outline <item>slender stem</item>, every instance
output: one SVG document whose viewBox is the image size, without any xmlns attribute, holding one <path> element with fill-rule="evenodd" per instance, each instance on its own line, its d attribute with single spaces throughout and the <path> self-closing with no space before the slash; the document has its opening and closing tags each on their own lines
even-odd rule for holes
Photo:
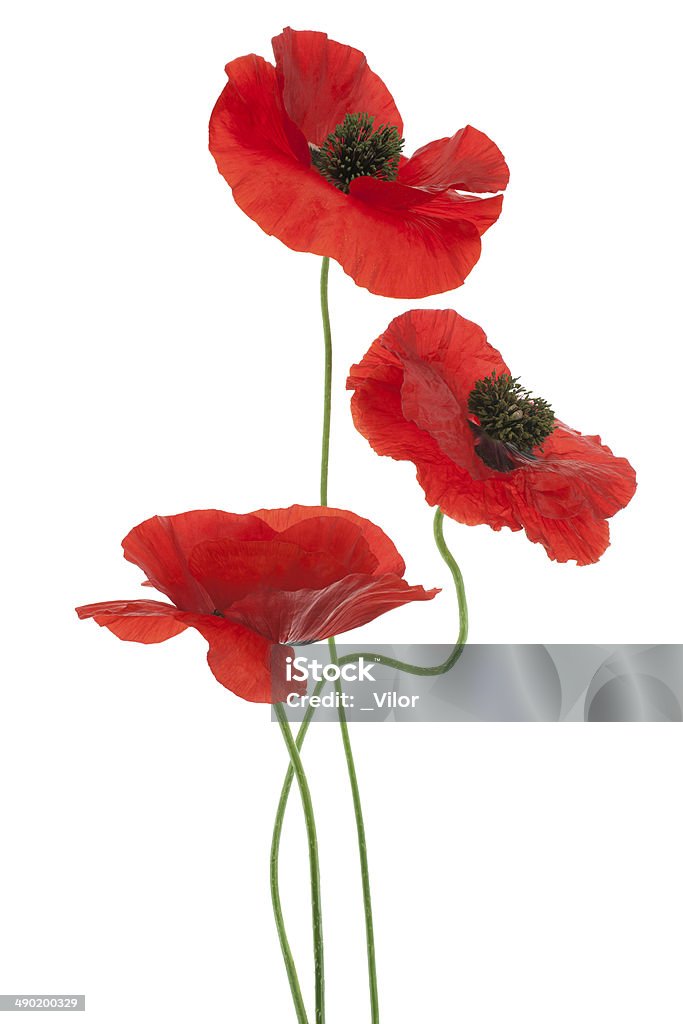
<svg viewBox="0 0 683 1024">
<path fill-rule="evenodd" d="M 278 803 L 271 842 L 270 863 L 270 878 L 271 896 L 276 925 L 294 1004 L 299 1024 L 308 1024 L 296 968 L 287 935 L 282 911 L 279 882 L 279 857 L 284 818 L 295 772 L 293 760 L 288 767 Z M 329 257 L 323 257 L 320 281 L 320 298 L 323 327 L 325 355 L 324 388 L 324 400 L 320 481 L 320 500 L 322 505 L 327 506 L 330 428 L 331 420 L 332 357 L 332 343 L 328 299 Z M 315 710 L 309 705 L 296 738 L 296 750 L 300 751 Z M 321 681 L 315 691 L 317 696 L 325 682 Z M 316 960 L 316 994 L 319 988 Z M 316 1023 L 318 1020 L 318 1012 L 316 1008 Z M 322 971 L 322 959 L 319 965 Z"/>
<path fill-rule="evenodd" d="M 320 281 L 320 297 L 324 339 L 325 357 L 324 386 L 324 401 L 320 482 L 320 502 L 323 507 L 328 505 L 328 479 L 331 411 L 332 371 L 332 342 L 328 298 L 329 258 L 323 256 Z"/>
<path fill-rule="evenodd" d="M 345 711 L 341 701 L 338 701 L 338 714 L 351 789 L 356 826 L 361 874 L 365 921 L 367 958 L 372 1024 L 379 1024 L 379 1002 L 376 965 L 374 931 L 366 836 L 360 794 Z M 328 642 L 332 664 L 339 664 L 335 638 L 329 638 Z M 340 681 L 336 680 L 334 685 L 337 694 L 341 696 L 342 692 Z"/>
<path fill-rule="evenodd" d="M 372 910 L 365 832 L 358 784 L 345 711 L 341 705 L 337 708 L 352 795 L 358 838 L 366 932 L 366 939 L 372 1024 L 379 1024 L 379 1013 Z M 328 482 L 332 383 L 332 344 L 328 297 L 329 257 L 324 257 L 321 270 L 320 291 L 325 353 L 324 402 L 320 487 L 320 501 L 323 506 L 328 505 Z M 332 661 L 336 661 L 336 641 L 332 636 L 328 641 Z M 342 692 L 338 680 L 335 686 L 337 693 Z"/>
<path fill-rule="evenodd" d="M 298 1024 L 309 1024 L 308 1018 L 302 994 L 294 959 L 287 936 L 281 902 L 279 882 L 279 852 L 284 808 L 282 795 L 278 811 L 279 825 L 274 832 L 271 846 L 270 865 L 270 878 L 271 898 L 278 936 L 297 1018 Z M 288 796 L 293 776 L 293 771 L 290 764 L 287 774 L 287 786 L 286 795 Z"/>
<path fill-rule="evenodd" d="M 324 955 L 321 908 L 320 876 L 317 837 L 310 791 L 296 741 L 294 737 L 282 703 L 275 703 L 274 708 L 290 758 L 290 766 L 296 776 L 303 807 L 308 844 L 311 885 L 311 894 L 315 974 L 315 1024 L 324 1024 L 325 1018 L 324 995 Z M 307 1018 L 299 990 L 299 1004 L 295 1001 L 299 1021 L 304 1024 Z M 283 926 L 280 936 L 289 949 Z M 277 865 L 274 872 L 277 876 Z"/>
<path fill-rule="evenodd" d="M 279 855 L 285 814 L 294 776 L 294 770 L 290 761 L 285 777 L 278 804 L 271 843 L 270 864 L 270 875 L 271 895 L 277 930 L 299 1024 L 308 1024 L 296 968 L 287 936 L 281 904 L 279 881 Z M 296 747 L 300 751 L 313 716 L 316 709 L 309 704 L 296 737 Z M 322 679 L 316 686 L 315 694 L 319 694 L 324 684 Z"/>
<path fill-rule="evenodd" d="M 370 892 L 370 874 L 368 868 L 368 852 L 366 842 L 366 830 L 360 805 L 360 796 L 346 718 L 346 714 L 340 704 L 338 710 L 339 720 L 353 802 L 360 860 L 360 875 L 362 883 L 362 901 L 365 907 L 366 919 L 366 933 L 368 952 L 368 972 L 370 979 L 370 999 L 372 1024 L 379 1024 L 380 1015 L 377 988 L 377 967 L 375 963 L 375 934 L 373 924 L 373 910 Z M 321 272 L 321 308 L 323 315 L 323 332 L 325 339 L 325 391 L 323 421 L 323 456 L 321 462 L 321 505 L 328 505 L 328 475 L 330 463 L 330 423 L 332 412 L 332 331 L 330 327 L 330 308 L 328 302 L 328 281 L 330 273 L 330 259 L 325 255 Z M 337 657 L 337 649 L 334 636 L 328 640 L 333 663 Z M 340 693 L 340 685 L 338 681 L 334 687 Z"/>
<path fill-rule="evenodd" d="M 468 611 L 463 577 L 459 567 L 445 541 L 443 533 L 443 512 L 437 507 L 434 519 L 433 531 L 438 550 L 451 572 L 458 598 L 459 616 L 459 634 L 455 645 L 449 657 L 439 665 L 431 667 L 417 666 L 389 657 L 370 652 L 359 652 L 346 655 L 339 659 L 340 666 L 360 659 L 395 668 L 413 675 L 424 676 L 433 676 L 443 674 L 450 670 L 458 660 L 466 644 L 468 631 Z"/>
</svg>

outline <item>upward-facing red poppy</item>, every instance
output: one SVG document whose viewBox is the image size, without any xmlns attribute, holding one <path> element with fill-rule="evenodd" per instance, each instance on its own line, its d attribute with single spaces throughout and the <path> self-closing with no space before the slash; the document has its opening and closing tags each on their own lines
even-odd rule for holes
<svg viewBox="0 0 683 1024">
<path fill-rule="evenodd" d="M 507 185 L 509 172 L 501 152 L 487 136 L 470 126 L 418 149 L 409 160 L 401 156 L 403 123 L 392 96 L 359 51 L 329 39 L 324 33 L 287 29 L 273 40 L 275 66 L 253 54 L 233 60 L 225 67 L 229 80 L 211 113 L 209 147 L 240 208 L 269 234 L 274 235 L 292 249 L 335 258 L 356 283 L 379 295 L 414 298 L 442 292 L 460 286 L 480 256 L 482 234 L 499 218 L 503 196 L 479 194 L 501 192 Z"/>
<path fill-rule="evenodd" d="M 395 319 L 372 345 L 359 365 L 352 366 L 347 386 L 353 391 L 352 410 L 355 425 L 379 454 L 413 462 L 429 504 L 440 506 L 445 514 L 468 525 L 487 524 L 493 528 L 524 529 L 530 540 L 542 543 L 550 557 L 559 561 L 575 560 L 581 565 L 597 561 L 609 544 L 609 528 L 606 520 L 628 504 L 636 489 L 635 472 L 626 459 L 615 457 L 597 436 L 584 436 L 558 421 L 548 403 L 529 394 L 510 373 L 499 352 L 489 344 L 481 328 L 450 310 L 413 310 Z"/>
<path fill-rule="evenodd" d="M 135 527 L 122 542 L 125 558 L 139 566 L 148 577 L 144 584 L 164 593 L 173 604 L 150 600 L 112 601 L 78 607 L 79 618 L 93 618 L 123 640 L 158 644 L 193 626 L 209 642 L 208 663 L 218 681 L 244 699 L 261 703 L 283 700 L 296 686 L 286 683 L 276 668 L 283 665 L 284 645 L 322 640 L 369 622 L 386 611 L 414 600 L 429 600 L 439 592 L 409 585 L 402 577 L 406 566 L 390 539 L 373 523 L 347 511 L 322 507 L 295 506 L 240 515 L 213 510 L 193 511 L 169 517 L 154 517 Z"/>
</svg>

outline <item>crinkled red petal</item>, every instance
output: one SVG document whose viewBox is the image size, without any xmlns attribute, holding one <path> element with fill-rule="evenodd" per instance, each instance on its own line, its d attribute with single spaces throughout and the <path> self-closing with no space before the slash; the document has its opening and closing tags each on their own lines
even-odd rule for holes
<svg viewBox="0 0 683 1024">
<path fill-rule="evenodd" d="M 595 517 L 589 512 L 565 518 L 546 518 L 541 515 L 533 504 L 525 503 L 518 508 L 518 515 L 529 540 L 542 544 L 550 558 L 559 562 L 576 561 L 578 565 L 587 565 L 597 562 L 609 545 L 609 527 L 607 521 Z"/>
<path fill-rule="evenodd" d="M 323 558 L 328 557 L 333 553 L 336 561 L 344 567 L 336 579 L 348 573 L 374 573 L 378 566 L 378 559 L 373 553 L 366 537 L 365 521 L 355 522 L 348 518 L 338 515 L 333 517 L 329 516 L 315 516 L 294 524 L 279 534 L 279 540 L 295 544 L 305 551 Z"/>
<path fill-rule="evenodd" d="M 377 576 L 355 574 L 346 577 L 321 590 L 252 593 L 232 605 L 226 613 L 230 619 L 278 643 L 306 643 L 327 638 L 367 623 L 385 612 L 411 601 L 433 599 L 438 590 L 425 591 L 421 586 L 411 586 L 399 576 L 388 574 Z"/>
<path fill-rule="evenodd" d="M 479 236 L 498 219 L 502 208 L 503 197 L 499 195 L 482 197 L 471 195 L 463 195 L 453 190 L 430 190 L 410 186 L 400 181 L 386 181 L 372 177 L 360 177 L 352 180 L 349 187 L 351 196 L 361 199 L 378 210 L 405 214 L 409 212 L 429 217 L 433 220 L 466 220 L 476 224 Z"/>
<path fill-rule="evenodd" d="M 235 539 L 266 539 L 274 535 L 261 519 L 214 510 L 198 510 L 171 516 L 155 516 L 136 526 L 122 541 L 125 557 L 144 571 L 151 585 L 163 593 L 180 608 L 210 614 L 215 608 L 210 596 L 190 572 L 188 565 L 189 554 L 197 544 L 211 538 L 231 537 Z"/>
<path fill-rule="evenodd" d="M 252 632 L 240 624 L 217 616 L 188 613 L 161 602 L 141 601 L 109 601 L 78 607 L 76 611 L 81 619 L 92 618 L 100 625 L 106 627 L 120 639 L 148 644 L 163 642 L 191 627 L 196 628 L 209 643 L 207 661 L 214 676 L 225 687 L 244 699 L 255 702 L 270 703 L 284 700 L 289 692 L 305 692 L 298 684 L 286 682 L 283 658 L 294 653 L 288 648 L 275 646 L 263 637 Z"/>
<path fill-rule="evenodd" d="M 197 617 L 193 624 L 209 644 L 207 662 L 215 678 L 224 686 L 243 699 L 259 703 L 274 703 L 284 700 L 289 692 L 305 692 L 303 685 L 285 681 L 284 658 L 295 653 L 289 648 L 275 645 L 265 638 L 235 622 L 215 616 L 207 617 Z"/>
<path fill-rule="evenodd" d="M 458 189 L 476 193 L 497 192 L 505 189 L 509 181 L 509 169 L 499 148 L 485 134 L 471 126 L 466 126 L 451 137 L 434 141 L 417 150 L 410 158 L 401 164 L 398 179 L 403 184 L 433 189 Z"/>
<path fill-rule="evenodd" d="M 331 541 L 337 530 L 344 543 L 348 542 L 348 534 L 341 523 L 346 522 L 361 533 L 377 565 L 371 570 L 376 574 L 393 574 L 402 576 L 405 571 L 405 563 L 395 546 L 382 529 L 370 521 L 350 511 L 331 507 L 294 505 L 283 509 L 262 509 L 252 513 L 280 535 L 292 536 L 291 531 L 300 528 L 302 532 L 294 535 L 307 550 L 322 550 L 320 545 Z M 353 570 L 369 572 L 369 563 L 356 562 L 354 557 Z"/>
<path fill-rule="evenodd" d="M 403 123 L 392 96 L 382 81 L 369 67 L 363 53 L 353 48 L 330 39 L 324 33 L 311 31 L 296 31 L 288 28 L 272 40 L 274 54 L 286 110 L 309 142 L 319 146 L 348 113 L 365 113 L 375 117 L 375 125 L 386 124 L 395 126 L 402 135 Z"/>
<path fill-rule="evenodd" d="M 636 472 L 625 458 L 614 456 L 610 448 L 602 444 L 599 436 L 583 435 L 560 423 L 544 443 L 542 456 L 522 469 L 527 491 L 533 491 L 533 503 L 539 513 L 550 518 L 565 518 L 569 515 L 588 510 L 599 518 L 609 518 L 629 503 L 636 490 Z"/>
<path fill-rule="evenodd" d="M 346 575 L 347 571 L 343 559 L 337 558 L 333 549 L 325 551 L 305 551 L 299 545 L 277 538 L 266 541 L 247 541 L 227 539 L 213 540 L 196 545 L 189 558 L 189 567 L 192 574 L 211 597 L 215 609 L 222 611 L 250 592 L 260 592 L 266 589 L 271 592 L 322 588 Z"/>
<path fill-rule="evenodd" d="M 120 639 L 148 644 L 163 642 L 184 631 L 187 627 L 187 623 L 180 620 L 182 615 L 175 607 L 159 602 L 143 600 L 115 601 L 103 602 L 82 606 L 76 609 L 80 619 L 93 618 L 98 625 L 106 627 Z"/>
<path fill-rule="evenodd" d="M 398 354 L 410 353 L 427 362 L 444 377 L 461 407 L 466 409 L 469 395 L 476 382 L 493 373 L 510 373 L 509 369 L 498 350 L 491 345 L 481 327 L 452 310 L 418 310 L 409 311 L 395 318 L 375 344 L 384 349 L 390 349 Z"/>
</svg>

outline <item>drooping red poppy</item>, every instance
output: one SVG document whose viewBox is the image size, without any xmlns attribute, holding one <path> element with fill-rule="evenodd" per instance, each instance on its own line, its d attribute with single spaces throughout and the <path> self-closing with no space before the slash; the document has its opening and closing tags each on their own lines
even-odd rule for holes
<svg viewBox="0 0 683 1024">
<path fill-rule="evenodd" d="M 561 423 L 545 400 L 532 397 L 511 374 L 500 353 L 488 343 L 482 328 L 450 310 L 413 310 L 393 320 L 386 331 L 375 340 L 361 362 L 351 368 L 347 386 L 354 391 L 351 404 L 355 425 L 379 454 L 413 462 L 428 502 L 459 522 L 470 525 L 487 524 L 494 529 L 524 530 L 530 540 L 542 543 L 551 559 L 587 564 L 597 561 L 609 544 L 608 518 L 627 505 L 636 488 L 635 472 L 627 460 L 615 457 L 597 436 L 584 436 Z"/>
<path fill-rule="evenodd" d="M 357 283 L 377 294 L 415 299 L 461 286 L 480 256 L 482 234 L 498 219 L 502 204 L 500 192 L 508 184 L 509 170 L 497 146 L 484 134 L 470 126 L 418 149 L 409 160 L 401 155 L 403 123 L 392 96 L 358 50 L 329 39 L 324 33 L 286 29 L 272 41 L 276 66 L 251 53 L 226 65 L 229 81 L 218 100 L 210 120 L 209 145 L 220 172 L 231 187 L 238 206 L 264 230 L 295 250 L 333 257 Z"/>
<path fill-rule="evenodd" d="M 148 578 L 143 585 L 160 590 L 173 604 L 152 600 L 110 601 L 77 608 L 79 618 L 93 618 L 121 639 L 151 644 L 168 640 L 192 625 L 209 642 L 208 664 L 218 681 L 244 699 L 261 703 L 282 700 L 297 687 L 285 681 L 281 671 L 289 644 L 306 643 L 348 631 L 410 601 L 432 599 L 438 591 L 410 585 L 402 578 L 406 566 L 390 539 L 373 523 L 347 511 L 323 507 L 294 506 L 242 515 L 213 510 L 193 511 L 169 517 L 152 517 L 134 528 L 122 542 L 125 558 L 140 567 Z"/>
</svg>

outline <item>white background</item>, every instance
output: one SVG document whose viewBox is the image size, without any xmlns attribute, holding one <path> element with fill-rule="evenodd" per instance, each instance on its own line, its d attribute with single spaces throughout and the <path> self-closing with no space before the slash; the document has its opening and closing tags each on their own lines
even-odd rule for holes
<svg viewBox="0 0 683 1024">
<path fill-rule="evenodd" d="M 449 642 L 456 630 L 453 592 L 431 540 L 431 517 L 410 465 L 378 459 L 351 425 L 343 378 L 390 319 L 412 305 L 452 307 L 482 324 L 514 370 L 575 428 L 596 433 L 638 470 L 639 490 L 631 506 L 612 521 L 613 545 L 595 567 L 558 566 L 522 535 L 446 523 L 447 537 L 466 577 L 474 642 L 677 642 L 680 636 L 680 127 L 673 4 L 496 2 L 460 5 L 341 4 L 78 2 L 8 4 L 2 38 L 3 404 L 3 660 L 0 839 L 0 992 L 85 992 L 92 1022 L 293 1022 L 266 890 L 269 833 L 286 757 L 266 709 L 245 704 L 217 685 L 204 663 L 204 641 L 192 631 L 154 648 L 125 644 L 73 614 L 76 603 L 139 596 L 140 573 L 121 558 L 119 540 L 147 516 L 213 506 L 235 511 L 317 501 L 322 344 L 317 303 L 319 258 L 289 252 L 238 211 L 206 148 L 206 127 L 228 59 L 253 51 L 270 56 L 269 38 L 284 26 L 320 29 L 361 49 L 391 89 L 405 120 L 406 152 L 472 122 L 499 143 L 513 171 L 501 219 L 485 238 L 482 260 L 461 290 L 417 303 L 371 297 L 333 265 L 330 284 L 336 372 L 330 499 L 382 524 L 407 560 L 409 581 L 445 589 L 435 602 L 399 610 L 359 632 L 366 642 Z M 679 727 L 429 726 L 353 728 L 368 825 L 384 1024 L 681 1023 L 680 923 L 683 910 Z M 330 1024 L 368 1020 L 362 918 L 352 821 L 337 731 L 321 726 L 305 745 L 322 840 Z M 305 852 L 295 800 L 283 854 L 286 908 L 307 997 L 311 991 Z"/>
</svg>

